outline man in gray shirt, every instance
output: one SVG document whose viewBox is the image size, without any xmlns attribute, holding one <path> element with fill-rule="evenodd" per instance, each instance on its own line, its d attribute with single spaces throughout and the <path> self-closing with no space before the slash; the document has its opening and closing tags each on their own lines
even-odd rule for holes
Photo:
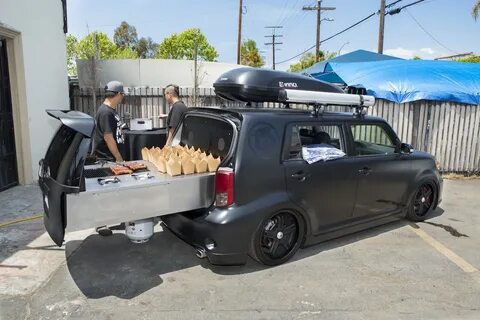
<svg viewBox="0 0 480 320">
<path fill-rule="evenodd" d="M 184 114 L 187 110 L 187 106 L 180 100 L 179 95 L 179 87 L 175 85 L 168 85 L 165 90 L 165 97 L 167 102 L 170 106 L 170 110 L 167 117 L 167 140 L 166 145 L 170 146 L 172 142 L 173 138 L 173 134 L 176 128 L 180 122 Z"/>
</svg>

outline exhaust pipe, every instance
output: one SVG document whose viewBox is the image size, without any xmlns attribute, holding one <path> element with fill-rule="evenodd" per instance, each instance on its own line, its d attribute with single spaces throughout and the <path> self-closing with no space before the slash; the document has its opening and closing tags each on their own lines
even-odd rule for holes
<svg viewBox="0 0 480 320">
<path fill-rule="evenodd" d="M 205 249 L 201 248 L 196 248 L 195 251 L 196 256 L 201 259 L 203 259 L 207 257 Z"/>
</svg>

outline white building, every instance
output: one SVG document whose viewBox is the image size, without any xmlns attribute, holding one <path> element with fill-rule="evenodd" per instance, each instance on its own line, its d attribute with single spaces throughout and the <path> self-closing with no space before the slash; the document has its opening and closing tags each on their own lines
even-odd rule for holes
<svg viewBox="0 0 480 320">
<path fill-rule="evenodd" d="M 68 83 L 67 79 L 65 34 L 66 20 L 65 1 L 53 0 L 32 1 L 28 0 L 0 0 L 0 191 L 17 183 L 24 184 L 32 183 L 37 177 L 38 162 L 44 155 L 50 140 L 59 123 L 45 113 L 45 109 L 54 108 L 68 109 Z"/>
</svg>

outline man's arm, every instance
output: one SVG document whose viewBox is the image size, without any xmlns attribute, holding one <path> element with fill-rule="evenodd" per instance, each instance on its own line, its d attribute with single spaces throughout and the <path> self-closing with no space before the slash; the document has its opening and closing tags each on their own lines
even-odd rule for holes
<svg viewBox="0 0 480 320">
<path fill-rule="evenodd" d="M 173 136 L 175 128 L 169 128 L 168 130 L 167 137 L 166 146 L 171 146 L 172 140 L 173 140 Z"/>
<path fill-rule="evenodd" d="M 170 146 L 173 140 L 173 135 L 176 128 L 179 124 L 182 118 L 182 117 L 186 110 L 184 110 L 186 107 L 173 106 L 171 112 L 171 117 L 168 129 L 168 136 L 166 145 Z"/>
<path fill-rule="evenodd" d="M 112 133 L 105 133 L 104 135 L 104 139 L 106 143 L 108 148 L 114 157 L 116 162 L 121 162 L 124 160 L 123 159 L 118 149 L 118 147 L 115 138 L 114 138 Z"/>
</svg>

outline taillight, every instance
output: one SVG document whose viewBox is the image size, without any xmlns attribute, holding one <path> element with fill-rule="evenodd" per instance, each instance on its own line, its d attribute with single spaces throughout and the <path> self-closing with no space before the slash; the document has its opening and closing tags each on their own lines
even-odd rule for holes
<svg viewBox="0 0 480 320">
<path fill-rule="evenodd" d="M 228 206 L 232 204 L 234 200 L 234 172 L 232 168 L 222 167 L 217 170 L 216 176 L 216 198 L 215 205 L 218 207 L 224 207 Z"/>
</svg>

